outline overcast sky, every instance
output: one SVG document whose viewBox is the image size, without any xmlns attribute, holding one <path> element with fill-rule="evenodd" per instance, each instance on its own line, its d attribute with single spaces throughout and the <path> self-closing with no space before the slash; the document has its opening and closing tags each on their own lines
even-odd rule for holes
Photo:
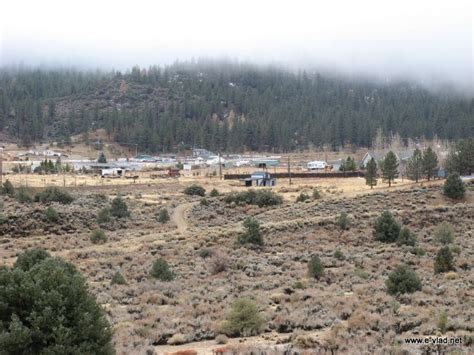
<svg viewBox="0 0 474 355">
<path fill-rule="evenodd" d="M 314 0 L 310 1 L 222 0 L 129 0 L 80 0 L 0 0 L 0 65 L 20 63 L 29 64 L 54 64 L 123 69 L 136 65 L 167 64 L 175 60 L 203 57 L 229 57 L 233 59 L 278 63 L 298 67 L 328 67 L 352 73 L 365 73 L 384 77 L 407 76 L 426 81 L 453 81 L 464 87 L 473 87 L 474 56 L 473 52 L 474 44 L 473 6 L 469 0 L 376 0 Z"/>
</svg>

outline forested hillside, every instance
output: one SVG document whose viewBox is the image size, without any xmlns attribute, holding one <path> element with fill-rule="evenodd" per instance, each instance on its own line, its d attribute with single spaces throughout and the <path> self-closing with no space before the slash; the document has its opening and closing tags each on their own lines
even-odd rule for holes
<svg viewBox="0 0 474 355">
<path fill-rule="evenodd" d="M 285 151 L 329 144 L 334 148 L 348 145 L 369 146 L 379 126 L 386 134 L 398 132 L 402 137 L 432 137 L 437 134 L 440 138 L 454 139 L 474 136 L 474 100 L 447 93 L 434 93 L 412 83 L 402 82 L 383 83 L 344 78 L 333 75 L 301 72 L 295 73 L 275 68 L 258 68 L 248 64 L 199 62 L 195 63 L 178 63 L 167 67 L 135 68 L 127 72 L 82 71 L 70 69 L 0 69 L 0 131 L 25 145 L 51 139 L 67 142 L 72 135 L 89 132 L 98 128 L 105 128 L 111 139 L 122 143 L 139 144 L 140 151 L 159 152 L 194 146 L 223 151 L 239 151 L 246 150 Z"/>
</svg>

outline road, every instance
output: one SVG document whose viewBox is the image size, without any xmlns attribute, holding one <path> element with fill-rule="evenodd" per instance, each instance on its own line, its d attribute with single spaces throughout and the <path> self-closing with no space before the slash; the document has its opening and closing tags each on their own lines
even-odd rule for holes
<svg viewBox="0 0 474 355">
<path fill-rule="evenodd" d="M 185 203 L 177 206 L 174 210 L 171 217 L 171 221 L 177 226 L 178 232 L 182 233 L 186 232 L 188 228 L 188 224 L 186 220 L 186 212 L 195 205 L 198 203 L 196 202 L 191 202 L 189 203 Z"/>
</svg>

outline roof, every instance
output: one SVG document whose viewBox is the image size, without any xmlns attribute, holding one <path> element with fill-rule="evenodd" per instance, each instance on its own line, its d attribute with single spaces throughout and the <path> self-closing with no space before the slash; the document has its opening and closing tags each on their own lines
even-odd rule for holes
<svg viewBox="0 0 474 355">
<path fill-rule="evenodd" d="M 363 162 L 369 155 L 369 157 L 374 158 L 375 161 L 379 161 L 384 159 L 386 155 L 386 153 L 384 154 L 378 153 L 372 150 L 369 150 L 364 156 L 362 160 Z M 413 154 L 413 151 L 409 150 L 405 150 L 405 151 L 394 152 L 397 158 L 397 160 L 403 160 L 401 161 L 407 160 L 411 158 Z"/>
<path fill-rule="evenodd" d="M 364 156 L 362 160 L 365 160 L 367 156 L 368 156 L 375 159 L 374 160 L 378 161 L 382 159 L 383 159 L 384 155 L 379 154 L 372 150 L 369 150 Z"/>
</svg>

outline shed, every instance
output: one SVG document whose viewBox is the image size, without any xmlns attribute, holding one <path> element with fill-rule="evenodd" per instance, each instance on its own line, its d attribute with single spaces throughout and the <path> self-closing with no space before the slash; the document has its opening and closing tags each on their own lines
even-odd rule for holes
<svg viewBox="0 0 474 355">
<path fill-rule="evenodd" d="M 245 185 L 245 186 L 250 187 L 255 185 L 256 186 L 275 186 L 276 184 L 276 179 L 271 177 L 271 176 L 268 172 L 262 171 L 256 171 L 251 174 L 250 178 L 244 179 L 243 181 Z"/>
</svg>

